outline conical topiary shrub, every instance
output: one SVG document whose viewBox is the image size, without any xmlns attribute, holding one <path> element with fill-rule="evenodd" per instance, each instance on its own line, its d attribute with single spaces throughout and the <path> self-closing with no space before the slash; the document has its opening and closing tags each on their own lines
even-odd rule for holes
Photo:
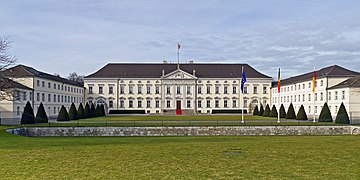
<svg viewBox="0 0 360 180">
<path fill-rule="evenodd" d="M 48 123 L 48 118 L 42 102 L 41 102 L 38 109 L 35 120 L 36 120 L 36 123 Z"/>
<path fill-rule="evenodd" d="M 308 120 L 305 110 L 303 105 L 301 105 L 301 106 L 296 117 L 296 120 Z"/>
<path fill-rule="evenodd" d="M 96 107 L 96 112 L 95 110 L 96 113 L 96 117 L 101 117 L 102 115 L 101 104 L 98 104 Z"/>
<path fill-rule="evenodd" d="M 296 117 L 293 105 L 292 104 L 291 102 L 290 105 L 286 114 L 286 119 L 295 119 Z"/>
<path fill-rule="evenodd" d="M 90 118 L 91 116 L 90 109 L 90 105 L 87 103 L 86 103 L 84 111 L 84 118 Z"/>
<path fill-rule="evenodd" d="M 286 118 L 286 112 L 284 107 L 283 104 L 281 104 L 279 112 L 280 112 L 280 118 Z"/>
<path fill-rule="evenodd" d="M 70 121 L 68 112 L 67 112 L 66 108 L 62 105 L 62 106 L 60 110 L 59 114 L 57 118 L 57 121 Z"/>
<path fill-rule="evenodd" d="M 270 108 L 268 104 L 267 104 L 264 111 L 263 116 L 268 117 L 270 114 Z"/>
<path fill-rule="evenodd" d="M 96 109 L 94 104 L 92 103 L 91 102 L 90 109 L 90 117 L 96 117 Z"/>
<path fill-rule="evenodd" d="M 70 107 L 69 114 L 69 119 L 72 120 L 78 120 L 78 116 L 76 108 L 74 103 L 72 103 Z"/>
<path fill-rule="evenodd" d="M 35 124 L 35 119 L 33 109 L 31 106 L 30 102 L 28 101 L 25 106 L 22 116 L 21 121 L 20 123 L 23 124 Z"/>
<path fill-rule="evenodd" d="M 345 107 L 343 103 L 341 103 L 341 105 L 337 114 L 335 121 L 336 124 L 350 124 L 350 120 Z"/>
<path fill-rule="evenodd" d="M 78 113 L 78 118 L 81 119 L 85 119 L 86 117 L 85 118 L 84 108 L 82 104 L 81 102 L 78 108 L 77 115 Z"/>
<path fill-rule="evenodd" d="M 332 116 L 329 108 L 326 102 L 325 102 L 320 114 L 318 121 L 321 122 L 333 122 Z"/>
<path fill-rule="evenodd" d="M 270 117 L 278 117 L 278 113 L 276 108 L 274 104 L 273 106 L 270 113 Z"/>
<path fill-rule="evenodd" d="M 253 115 L 258 115 L 259 113 L 258 106 L 256 105 L 253 112 Z"/>
<path fill-rule="evenodd" d="M 258 115 L 261 116 L 263 116 L 264 110 L 264 109 L 262 105 L 261 103 L 260 108 Z"/>
<path fill-rule="evenodd" d="M 102 103 L 101 108 L 102 116 L 106 116 L 105 107 Z"/>
</svg>

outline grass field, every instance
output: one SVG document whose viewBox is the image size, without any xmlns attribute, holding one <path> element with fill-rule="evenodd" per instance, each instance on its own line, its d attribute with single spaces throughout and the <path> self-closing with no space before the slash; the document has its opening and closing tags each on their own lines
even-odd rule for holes
<svg viewBox="0 0 360 180">
<path fill-rule="evenodd" d="M 359 179 L 360 175 L 360 136 L 237 136 L 203 137 L 36 137 L 23 137 L 7 134 L 2 130 L 7 126 L 0 126 L 0 179 L 242 179 Z"/>
</svg>

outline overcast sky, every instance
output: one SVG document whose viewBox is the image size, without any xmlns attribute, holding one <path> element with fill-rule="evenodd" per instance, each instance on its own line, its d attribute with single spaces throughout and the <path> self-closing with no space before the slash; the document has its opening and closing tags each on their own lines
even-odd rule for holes
<svg viewBox="0 0 360 180">
<path fill-rule="evenodd" d="M 358 71 L 360 70 L 360 0 L 354 0 L 205 0 L 178 0 L 174 1 L 164 0 L 60 0 L 0 0 L 0 36 L 8 36 L 12 42 L 10 53 L 16 56 L 19 64 L 24 64 L 49 73 L 58 73 L 63 76 L 67 76 L 71 72 L 86 75 L 93 73 L 109 62 L 153 62 L 160 63 L 164 60 L 176 62 L 177 54 L 177 42 L 182 43 L 180 61 L 185 62 L 192 60 L 199 63 L 247 63 L 265 74 L 273 77 L 277 76 L 277 68 L 281 66 L 283 78 L 306 72 L 312 71 L 314 67 L 319 68 L 335 64 Z"/>
</svg>

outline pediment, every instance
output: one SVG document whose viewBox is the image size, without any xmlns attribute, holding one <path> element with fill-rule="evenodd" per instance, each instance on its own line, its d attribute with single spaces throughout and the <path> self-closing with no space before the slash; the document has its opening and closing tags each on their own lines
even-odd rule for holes
<svg viewBox="0 0 360 180">
<path fill-rule="evenodd" d="M 171 72 L 163 76 L 164 79 L 197 79 L 197 77 L 190 74 L 180 69 L 178 69 L 176 70 Z"/>
</svg>

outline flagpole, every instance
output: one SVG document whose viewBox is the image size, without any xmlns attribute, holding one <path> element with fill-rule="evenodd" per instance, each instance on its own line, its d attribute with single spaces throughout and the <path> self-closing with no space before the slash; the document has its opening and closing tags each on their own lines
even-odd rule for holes
<svg viewBox="0 0 360 180">
<path fill-rule="evenodd" d="M 179 64 L 179 55 L 180 43 L 178 43 L 177 54 L 177 68 L 180 69 Z"/>
<path fill-rule="evenodd" d="M 315 94 L 316 80 L 316 74 L 315 70 L 316 70 L 314 65 L 313 80 L 314 78 L 313 83 L 313 110 L 314 108 L 313 117 L 313 123 L 317 122 L 316 121 L 315 114 Z"/>
<path fill-rule="evenodd" d="M 241 123 L 244 123 L 244 119 L 243 108 L 243 91 L 241 88 L 241 99 L 240 106 L 242 114 L 242 119 Z M 243 67 L 242 65 L 242 70 L 241 77 L 244 78 L 242 77 L 243 73 Z M 241 82 L 242 84 L 242 81 Z"/>
<path fill-rule="evenodd" d="M 278 91 L 278 118 L 277 123 L 280 123 L 280 91 Z M 280 80 L 280 69 L 279 67 L 278 78 L 278 84 Z"/>
</svg>

